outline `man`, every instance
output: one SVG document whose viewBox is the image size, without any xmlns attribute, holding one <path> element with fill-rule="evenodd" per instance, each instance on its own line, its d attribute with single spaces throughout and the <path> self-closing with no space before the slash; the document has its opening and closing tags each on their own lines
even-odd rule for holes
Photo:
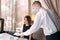
<svg viewBox="0 0 60 40">
<path fill-rule="evenodd" d="M 34 23 L 31 27 L 30 29 L 23 33 L 20 34 L 23 35 L 27 35 L 27 36 L 37 31 L 41 28 L 43 28 L 43 31 L 45 35 L 47 40 L 53 40 L 55 39 L 51 36 L 54 35 L 57 31 L 56 26 L 55 25 L 51 18 L 46 10 L 47 9 L 42 8 L 42 6 L 40 2 L 38 1 L 36 1 L 32 4 L 33 6 L 34 11 L 36 14 L 35 18 Z"/>
</svg>

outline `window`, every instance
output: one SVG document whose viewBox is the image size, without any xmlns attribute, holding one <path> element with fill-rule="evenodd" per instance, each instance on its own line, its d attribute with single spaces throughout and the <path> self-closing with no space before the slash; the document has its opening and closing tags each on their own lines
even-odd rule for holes
<svg viewBox="0 0 60 40">
<path fill-rule="evenodd" d="M 18 27 L 18 23 L 22 21 L 25 15 L 28 15 L 28 0 L 1 0 L 1 17 L 4 18 L 5 22 L 4 20 L 4 30 L 7 31 L 15 31 L 16 27 Z"/>
</svg>

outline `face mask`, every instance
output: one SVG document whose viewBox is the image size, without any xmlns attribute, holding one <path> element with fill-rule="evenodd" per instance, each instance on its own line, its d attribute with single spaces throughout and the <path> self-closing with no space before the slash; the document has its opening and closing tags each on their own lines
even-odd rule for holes
<svg viewBox="0 0 60 40">
<path fill-rule="evenodd" d="M 39 10 L 35 8 L 34 11 L 35 15 Z"/>
</svg>

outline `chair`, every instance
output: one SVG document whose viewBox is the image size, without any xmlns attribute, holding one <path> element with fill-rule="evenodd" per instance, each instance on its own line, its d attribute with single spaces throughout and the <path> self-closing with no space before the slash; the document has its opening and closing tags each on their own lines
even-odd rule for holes
<svg viewBox="0 0 60 40">
<path fill-rule="evenodd" d="M 29 40 L 31 40 L 32 36 L 34 40 L 46 40 L 45 36 L 43 32 L 43 29 L 41 27 L 39 30 L 31 35 L 30 36 Z"/>
<path fill-rule="evenodd" d="M 4 19 L 2 18 L 0 18 L 0 33 L 4 32 L 3 31 L 4 25 Z"/>
</svg>

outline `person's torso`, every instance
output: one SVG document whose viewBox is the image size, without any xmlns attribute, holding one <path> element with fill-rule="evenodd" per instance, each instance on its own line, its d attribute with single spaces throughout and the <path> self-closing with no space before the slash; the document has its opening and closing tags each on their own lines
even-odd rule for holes
<svg viewBox="0 0 60 40">
<path fill-rule="evenodd" d="M 40 17 L 44 19 L 43 20 L 42 23 L 40 27 L 43 28 L 44 34 L 46 35 L 50 35 L 56 32 L 57 32 L 56 26 L 55 25 L 51 18 L 49 16 L 47 12 L 43 7 L 38 13 L 42 16 Z M 44 15 L 45 15 L 45 16 L 44 17 Z"/>
<path fill-rule="evenodd" d="M 31 25 L 27 26 L 24 24 L 23 27 L 23 32 L 28 31 L 26 30 L 30 29 Z"/>
<path fill-rule="evenodd" d="M 30 30 L 31 25 L 27 26 L 24 24 L 23 27 L 23 32 L 26 32 L 29 28 Z M 25 36 L 23 37 L 29 39 L 29 34 L 28 36 Z"/>
</svg>

